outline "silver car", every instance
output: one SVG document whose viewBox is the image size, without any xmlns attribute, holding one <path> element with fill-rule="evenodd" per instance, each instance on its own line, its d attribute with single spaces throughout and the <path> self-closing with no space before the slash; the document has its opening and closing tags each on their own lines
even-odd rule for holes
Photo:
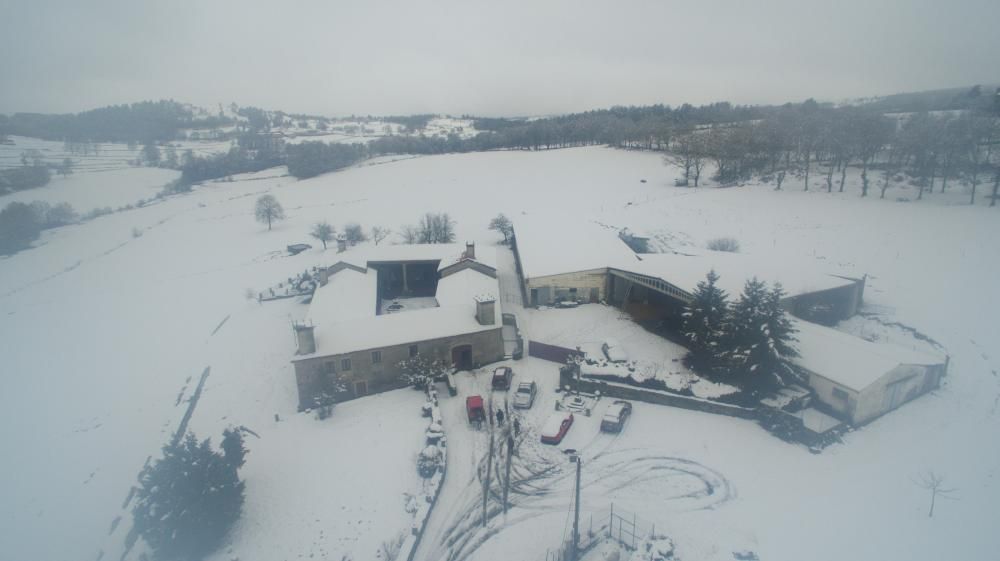
<svg viewBox="0 0 1000 561">
<path fill-rule="evenodd" d="M 537 387 L 534 381 L 530 380 L 523 380 L 518 384 L 513 397 L 513 408 L 527 409 L 532 406 L 537 391 Z"/>
</svg>

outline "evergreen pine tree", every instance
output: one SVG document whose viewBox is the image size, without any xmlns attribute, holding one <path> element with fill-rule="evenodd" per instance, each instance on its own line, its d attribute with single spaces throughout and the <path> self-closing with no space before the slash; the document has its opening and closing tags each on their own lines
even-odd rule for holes
<svg viewBox="0 0 1000 561">
<path fill-rule="evenodd" d="M 728 358 L 735 374 L 743 375 L 746 385 L 754 388 L 768 390 L 781 385 L 794 373 L 785 359 L 798 355 L 790 343 L 795 341 L 794 334 L 795 330 L 780 303 L 785 294 L 779 283 L 769 291 L 765 283 L 754 278 L 747 282 L 739 299 L 731 308 L 732 330 Z"/>
<path fill-rule="evenodd" d="M 245 464 L 245 457 L 248 452 L 244 444 L 243 432 L 238 428 L 230 428 L 224 430 L 221 445 L 223 452 L 225 461 L 234 471 L 241 467 Z"/>
<path fill-rule="evenodd" d="M 238 517 L 244 500 L 244 484 L 238 478 L 237 469 L 246 451 L 236 452 L 232 436 L 229 441 L 230 451 L 228 457 L 212 449 L 209 440 L 199 442 L 191 432 L 184 439 L 163 448 L 163 458 L 143 470 L 139 477 L 140 487 L 137 492 L 137 501 L 133 511 L 135 529 L 152 549 L 157 559 L 200 559 L 214 550 Z M 242 451 L 242 436 L 238 445 Z"/>
<path fill-rule="evenodd" d="M 683 333 L 688 342 L 689 353 L 685 356 L 685 363 L 694 370 L 706 371 L 721 364 L 728 312 L 727 294 L 716 285 L 719 277 L 712 269 L 706 276 L 706 280 L 698 283 L 693 299 L 684 311 Z"/>
</svg>

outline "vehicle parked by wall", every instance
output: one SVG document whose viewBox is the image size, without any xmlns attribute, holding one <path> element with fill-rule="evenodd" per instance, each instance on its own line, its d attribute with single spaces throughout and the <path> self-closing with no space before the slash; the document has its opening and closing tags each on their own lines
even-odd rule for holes
<svg viewBox="0 0 1000 561">
<path fill-rule="evenodd" d="M 620 433 L 631 414 L 632 410 L 632 404 L 626 401 L 620 400 L 615 400 L 608 408 L 603 416 L 600 428 L 601 432 Z"/>
<path fill-rule="evenodd" d="M 513 399 L 513 407 L 520 409 L 527 409 L 531 407 L 535 398 L 537 391 L 537 384 L 532 380 L 521 380 L 518 384 Z"/>
</svg>

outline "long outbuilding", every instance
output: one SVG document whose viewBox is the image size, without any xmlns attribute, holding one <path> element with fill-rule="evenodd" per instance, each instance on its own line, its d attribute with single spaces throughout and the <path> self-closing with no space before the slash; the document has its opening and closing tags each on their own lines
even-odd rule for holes
<svg viewBox="0 0 1000 561">
<path fill-rule="evenodd" d="M 685 307 L 692 300 L 698 285 L 711 270 L 720 276 L 717 285 L 733 299 L 738 298 L 746 282 L 755 278 L 772 286 L 779 282 L 785 292 L 782 306 L 796 318 L 799 357 L 793 360 L 824 409 L 850 423 L 863 424 L 938 386 L 947 369 L 947 357 L 886 343 L 873 343 L 829 327 L 856 314 L 863 302 L 866 279 L 846 276 L 813 259 L 796 259 L 703 250 L 680 253 L 635 253 L 621 240 L 614 228 L 560 216 L 526 216 L 514 223 L 514 253 L 527 301 L 533 306 L 553 305 L 565 300 L 580 302 L 604 302 L 628 312 L 634 319 L 679 332 Z"/>
</svg>

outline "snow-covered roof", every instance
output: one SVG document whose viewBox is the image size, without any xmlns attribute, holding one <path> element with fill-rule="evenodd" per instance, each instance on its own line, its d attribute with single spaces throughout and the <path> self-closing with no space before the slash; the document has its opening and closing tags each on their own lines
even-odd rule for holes
<svg viewBox="0 0 1000 561">
<path fill-rule="evenodd" d="M 794 335 L 798 340 L 794 345 L 801 356 L 793 359 L 793 363 L 824 378 L 858 392 L 862 391 L 890 371 L 901 365 L 936 365 L 945 362 L 942 358 L 930 353 L 910 349 L 890 343 L 874 343 L 834 329 L 803 321 L 793 319 L 794 327 L 799 331 Z"/>
<path fill-rule="evenodd" d="M 362 273 L 350 268 L 345 268 L 330 276 L 326 285 L 317 289 L 314 293 L 307 316 L 308 321 L 317 326 L 328 323 L 330 317 L 345 321 L 374 316 L 377 305 L 377 271 L 371 268 Z"/>
<path fill-rule="evenodd" d="M 356 247 L 338 255 L 338 259 L 366 268 L 368 262 L 399 262 L 422 261 L 440 261 L 440 269 L 462 260 L 467 245 L 458 243 L 450 244 L 390 244 Z M 476 255 L 474 260 L 496 269 L 496 251 L 492 248 L 476 248 Z"/>
<path fill-rule="evenodd" d="M 623 266 L 638 261 L 634 253 L 619 237 L 615 229 L 584 220 L 577 216 L 556 214 L 539 215 L 521 215 L 514 220 L 514 231 L 524 277 L 530 279 L 560 274 L 606 268 L 610 266 Z"/>
<path fill-rule="evenodd" d="M 361 272 L 345 267 L 329 277 L 327 284 L 316 289 L 307 318 L 314 326 L 316 353 L 297 356 L 295 360 L 346 353 L 493 329 L 501 327 L 501 309 L 499 301 L 495 304 L 493 325 L 481 325 L 476 318 L 476 299 L 498 299 L 499 293 L 497 279 L 473 269 L 464 269 L 439 280 L 435 296 L 439 306 L 400 313 L 377 315 L 377 298 L 378 274 L 374 268 Z M 387 246 L 417 248 L 410 251 L 389 250 L 365 253 L 365 258 L 342 259 L 351 252 L 341 254 L 342 260 L 367 265 L 368 261 L 395 261 L 428 260 L 448 258 L 459 245 L 455 244 L 438 244 L 435 249 L 428 246 Z M 495 263 L 495 250 L 483 251 Z"/>
<path fill-rule="evenodd" d="M 806 259 L 787 259 L 769 255 L 756 255 L 711 251 L 706 251 L 691 255 L 668 253 L 639 255 L 641 261 L 623 269 L 631 272 L 661 279 L 688 293 L 694 293 L 698 283 L 704 281 L 707 273 L 714 269 L 719 276 L 717 284 L 731 297 L 736 297 L 741 293 L 746 282 L 755 276 L 760 280 L 769 283 L 780 282 L 788 296 L 793 296 L 846 286 L 855 282 L 850 279 L 833 275 L 822 262 Z"/>
</svg>

